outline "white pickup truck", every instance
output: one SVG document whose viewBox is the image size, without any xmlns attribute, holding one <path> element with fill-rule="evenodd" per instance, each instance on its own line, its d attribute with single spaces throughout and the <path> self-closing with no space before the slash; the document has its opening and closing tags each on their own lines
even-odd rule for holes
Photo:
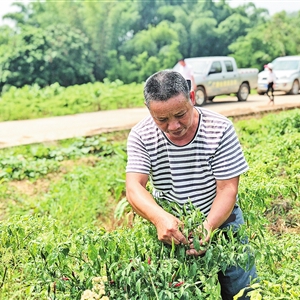
<svg viewBox="0 0 300 300">
<path fill-rule="evenodd" d="M 238 69 L 234 58 L 225 56 L 220 56 L 218 57 L 204 57 L 186 58 L 185 61 L 193 70 L 194 74 L 195 82 L 197 86 L 196 97 L 196 105 L 201 106 L 208 100 L 212 101 L 216 95 L 232 94 L 236 94 L 239 101 L 246 101 L 251 89 L 257 88 L 258 74 L 259 70 L 254 68 L 245 69 Z M 180 71 L 180 64 L 178 63 L 172 68 L 176 71 Z"/>
</svg>

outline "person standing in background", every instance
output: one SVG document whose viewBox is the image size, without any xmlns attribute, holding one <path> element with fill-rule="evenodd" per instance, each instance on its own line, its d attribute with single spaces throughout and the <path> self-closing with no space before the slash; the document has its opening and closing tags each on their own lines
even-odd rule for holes
<svg viewBox="0 0 300 300">
<path fill-rule="evenodd" d="M 181 58 L 178 62 L 180 66 L 178 70 L 179 73 L 186 79 L 191 81 L 191 87 L 195 92 L 197 89 L 197 85 L 195 84 L 194 75 L 192 68 L 186 63 L 184 58 Z"/>
<path fill-rule="evenodd" d="M 269 98 L 269 100 L 268 105 L 272 103 L 273 106 L 274 104 L 274 88 L 276 80 L 276 76 L 274 72 L 273 71 L 273 65 L 274 64 L 270 63 L 267 66 L 268 71 L 269 69 L 269 73 L 267 77 L 267 84 L 268 84 L 267 88 L 267 92 L 266 92 Z M 269 93 L 270 91 L 270 95 Z"/>
</svg>

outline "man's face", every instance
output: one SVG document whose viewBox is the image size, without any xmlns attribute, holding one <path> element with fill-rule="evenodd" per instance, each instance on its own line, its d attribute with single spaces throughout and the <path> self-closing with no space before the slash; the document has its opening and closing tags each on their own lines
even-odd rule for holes
<svg viewBox="0 0 300 300">
<path fill-rule="evenodd" d="M 168 135 L 170 139 L 174 140 L 178 140 L 184 139 L 191 130 L 193 130 L 194 115 L 194 111 L 193 107 L 195 103 L 194 102 L 194 95 L 191 91 L 191 100 L 186 99 L 184 95 L 180 94 L 166 101 L 150 101 L 149 108 L 150 113 L 154 121 L 158 127 L 160 129 Z"/>
<path fill-rule="evenodd" d="M 179 63 L 181 66 L 185 66 L 185 61 L 184 60 L 180 60 Z"/>
</svg>

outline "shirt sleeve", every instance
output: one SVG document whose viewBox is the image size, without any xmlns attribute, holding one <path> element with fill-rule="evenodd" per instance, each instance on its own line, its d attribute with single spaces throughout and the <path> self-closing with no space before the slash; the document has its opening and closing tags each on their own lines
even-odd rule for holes
<svg viewBox="0 0 300 300">
<path fill-rule="evenodd" d="M 216 180 L 224 180 L 233 178 L 238 176 L 247 171 L 249 167 L 246 161 L 239 141 L 232 123 L 226 128 L 214 155 L 211 162 L 213 172 Z"/>
<path fill-rule="evenodd" d="M 150 159 L 149 155 L 147 151 L 144 143 L 142 139 L 138 134 L 138 133 L 133 130 L 132 129 L 128 137 L 127 144 L 127 160 L 126 173 L 137 173 L 148 174 L 149 176 L 151 166 Z"/>
</svg>

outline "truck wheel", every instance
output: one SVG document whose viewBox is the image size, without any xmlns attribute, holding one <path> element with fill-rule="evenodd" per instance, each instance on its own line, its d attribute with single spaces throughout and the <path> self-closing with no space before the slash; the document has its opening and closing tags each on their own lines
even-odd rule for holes
<svg viewBox="0 0 300 300">
<path fill-rule="evenodd" d="M 250 89 L 248 84 L 246 83 L 242 83 L 237 94 L 238 101 L 246 101 L 250 92 Z"/>
<path fill-rule="evenodd" d="M 292 87 L 289 93 L 291 95 L 298 95 L 299 91 L 299 82 L 296 80 L 294 80 Z"/>
<path fill-rule="evenodd" d="M 200 86 L 201 87 L 197 87 L 196 93 L 195 97 L 196 95 L 196 105 L 199 106 L 204 105 L 207 99 L 207 96 L 204 88 Z"/>
</svg>

